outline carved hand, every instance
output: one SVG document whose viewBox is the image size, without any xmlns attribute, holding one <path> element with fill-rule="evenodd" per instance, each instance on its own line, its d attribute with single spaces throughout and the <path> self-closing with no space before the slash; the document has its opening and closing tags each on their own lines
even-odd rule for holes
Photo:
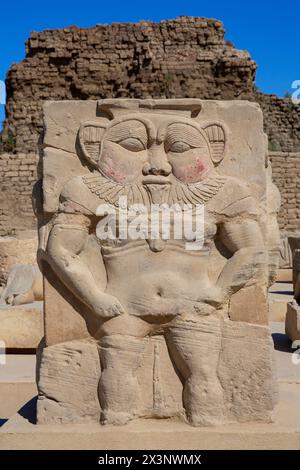
<svg viewBox="0 0 300 470">
<path fill-rule="evenodd" d="M 205 303 L 213 306 L 216 307 L 220 306 L 226 299 L 226 292 L 218 286 L 216 285 L 205 289 L 201 289 L 198 295 L 197 302 L 197 303 L 201 304 Z M 195 309 L 197 309 L 197 304 L 195 304 Z"/>
<path fill-rule="evenodd" d="M 111 295 L 103 293 L 102 292 L 97 301 L 93 303 L 93 310 L 99 317 L 104 318 L 110 318 L 115 317 L 124 313 L 124 309 L 118 299 Z"/>
</svg>

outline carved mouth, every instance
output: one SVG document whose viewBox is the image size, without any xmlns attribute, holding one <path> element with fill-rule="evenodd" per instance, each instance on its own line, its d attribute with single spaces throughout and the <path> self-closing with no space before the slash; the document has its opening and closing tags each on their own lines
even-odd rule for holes
<svg viewBox="0 0 300 470">
<path fill-rule="evenodd" d="M 159 185 L 170 185 L 171 183 L 166 177 L 156 176 L 148 176 L 143 179 L 142 184 L 145 185 L 151 184 L 152 185 L 156 184 Z"/>
</svg>

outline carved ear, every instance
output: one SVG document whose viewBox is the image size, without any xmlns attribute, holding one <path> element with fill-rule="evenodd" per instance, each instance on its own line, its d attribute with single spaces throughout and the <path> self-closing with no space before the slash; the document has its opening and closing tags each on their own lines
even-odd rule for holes
<svg viewBox="0 0 300 470">
<path fill-rule="evenodd" d="M 227 140 L 226 132 L 224 126 L 219 123 L 216 122 L 212 123 L 208 123 L 203 126 L 203 130 L 204 130 L 207 136 L 210 143 L 213 162 L 216 164 L 220 163 L 224 157 L 226 148 Z"/>
<path fill-rule="evenodd" d="M 102 138 L 106 128 L 106 125 L 97 121 L 87 121 L 81 124 L 78 135 L 79 139 L 79 144 L 82 152 L 85 158 L 92 166 L 97 167 L 98 161 L 100 156 L 101 144 Z"/>
</svg>

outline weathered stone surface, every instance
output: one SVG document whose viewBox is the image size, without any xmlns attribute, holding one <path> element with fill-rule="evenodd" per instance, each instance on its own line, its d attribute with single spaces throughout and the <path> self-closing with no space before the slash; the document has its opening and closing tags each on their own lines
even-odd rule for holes
<svg viewBox="0 0 300 470">
<path fill-rule="evenodd" d="M 287 306 L 287 311 L 285 321 L 285 330 L 287 335 L 290 339 L 291 341 L 295 341 L 300 340 L 300 307 L 294 299 L 293 301 L 288 303 Z"/>
<path fill-rule="evenodd" d="M 292 249 L 293 239 L 300 236 L 300 204 L 299 191 L 300 169 L 300 153 L 270 152 L 269 157 L 272 164 L 272 177 L 274 182 L 280 191 L 281 199 L 281 205 L 278 217 L 278 223 L 280 228 L 282 240 L 281 245 L 281 268 L 292 268 L 292 254 L 294 247 Z"/>
<path fill-rule="evenodd" d="M 70 423 L 99 422 L 100 418 L 100 410 L 97 390 L 100 374 L 100 366 L 97 349 L 96 345 L 91 342 L 75 341 L 69 343 L 59 344 L 39 350 L 38 363 L 41 373 L 38 378 L 39 397 L 37 411 L 37 419 L 40 424 L 47 423 Z"/>
<path fill-rule="evenodd" d="M 244 421 L 249 421 L 253 420 L 262 421 L 267 421 L 271 419 L 271 413 L 277 401 L 277 393 L 276 374 L 274 370 L 273 342 L 268 327 L 236 322 L 225 321 L 223 330 L 222 343 L 222 351 L 220 356 L 219 371 L 220 379 L 225 396 L 225 413 L 231 420 Z"/>
<path fill-rule="evenodd" d="M 44 104 L 44 116 L 45 128 L 44 145 L 52 147 L 67 152 L 76 153 L 76 145 L 78 128 L 80 127 L 81 122 L 89 119 L 91 115 L 96 115 L 97 101 L 88 100 L 86 101 L 75 101 L 65 102 L 63 107 L 57 110 L 55 102 L 49 101 Z M 45 161 L 51 165 L 52 161 L 51 155 L 48 159 L 45 155 Z M 47 151 L 51 151 L 50 147 Z"/>
<path fill-rule="evenodd" d="M 39 262 L 45 276 L 45 344 L 39 369 L 38 423 L 99 421 L 103 424 L 124 424 L 137 417 L 182 417 L 195 426 L 215 425 L 230 421 L 269 421 L 274 404 L 275 395 L 270 332 L 266 325 L 266 293 L 274 263 L 275 238 L 267 233 L 276 227 L 276 207 L 270 204 L 267 193 L 270 182 L 266 167 L 266 138 L 263 132 L 262 113 L 257 105 L 241 101 L 227 102 L 192 100 L 110 100 L 87 104 L 79 102 L 51 103 L 45 106 L 44 199 L 43 213 L 39 214 L 40 235 Z M 175 236 L 175 221 L 166 237 L 158 222 L 141 237 L 138 231 L 111 238 L 99 235 L 99 224 L 104 222 L 108 204 L 115 211 L 118 231 L 125 229 L 119 218 L 131 204 L 142 204 L 147 214 L 147 224 L 155 220 L 151 210 L 159 204 L 183 210 L 190 205 L 194 222 L 200 205 L 204 212 L 203 243 L 199 245 L 198 232 L 191 239 L 186 232 L 180 237 Z M 91 396 L 91 409 L 85 413 L 86 396 Z M 56 381 L 57 373 L 67 374 L 68 380 Z M 126 223 L 133 223 L 133 215 L 125 212 Z M 122 206 L 119 196 L 127 197 L 126 207 Z M 99 204 L 107 204 L 104 213 L 99 212 Z M 70 388 L 83 391 L 73 395 L 68 392 Z M 266 220 L 272 211 L 272 224 Z M 62 121 L 62 115 L 71 117 Z"/>
<path fill-rule="evenodd" d="M 265 287 L 261 286 L 250 286 L 232 295 L 230 302 L 230 311 L 229 316 L 231 320 L 236 321 L 243 321 L 256 324 L 267 325 L 268 323 L 268 307 L 266 299 L 266 291 Z"/>
<path fill-rule="evenodd" d="M 281 237 L 278 222 L 278 216 L 281 205 L 281 196 L 279 190 L 273 181 L 272 172 L 272 168 L 270 158 L 267 158 L 267 179 L 266 202 L 266 207 L 265 220 L 267 236 L 268 254 L 269 280 L 268 287 L 272 286 L 276 282 L 278 270 L 279 270 L 281 253 Z"/>
<path fill-rule="evenodd" d="M 0 236 L 16 236 L 18 232 L 25 232 L 31 230 L 36 230 L 36 221 L 33 215 L 31 197 L 33 187 L 37 179 L 37 169 L 38 157 L 33 148 L 24 154 L 24 150 L 16 154 L 4 153 L 0 153 L 0 182 L 1 186 L 0 201 Z"/>
<path fill-rule="evenodd" d="M 218 378 L 224 391 L 223 422 L 270 421 L 276 398 L 276 391 L 272 374 L 273 351 L 269 328 L 240 322 L 225 321 L 220 331 L 221 351 L 217 373 Z M 99 422 L 101 409 L 97 393 L 98 384 L 101 377 L 99 353 L 96 342 L 75 340 L 46 347 L 40 351 L 40 373 L 38 379 L 39 394 L 37 419 L 40 424 Z M 174 370 L 164 337 L 158 336 L 143 339 L 144 347 L 142 357 L 137 370 L 137 378 L 139 389 L 139 395 L 135 413 L 136 417 L 184 417 L 182 402 L 183 387 L 181 374 Z M 121 395 L 125 377 L 121 378 L 119 394 Z M 204 348 L 199 344 L 199 354 Z M 197 340 L 197 335 L 194 335 L 194 344 Z M 211 404 L 216 408 L 216 402 Z M 168 347 L 172 347 L 172 340 Z M 209 358 L 206 365 L 209 367 Z M 274 388 L 274 394 L 270 393 Z"/>
<path fill-rule="evenodd" d="M 42 302 L 35 302 L 35 303 L 22 306 L 0 306 L 0 340 L 4 341 L 6 348 L 19 349 L 36 349 L 42 338 L 44 333 L 43 328 L 43 313 Z"/>
<path fill-rule="evenodd" d="M 269 150 L 272 152 L 287 152 L 285 159 L 293 158 L 294 156 L 292 152 L 297 152 L 299 159 L 300 145 L 300 132 L 299 121 L 300 117 L 299 110 L 299 104 L 294 104 L 290 97 L 282 98 L 275 95 L 270 95 L 259 92 L 255 92 L 255 99 L 261 106 L 264 116 L 264 128 L 269 138 Z"/>
<path fill-rule="evenodd" d="M 11 268 L 8 277 L 7 283 L 0 296 L 0 304 L 2 303 L 14 305 L 18 305 L 30 303 L 43 300 L 43 278 L 38 266 L 26 264 L 22 265 L 18 264 Z"/>
<path fill-rule="evenodd" d="M 275 354 L 279 383 L 278 403 L 274 410 L 273 423 L 254 422 L 232 423 L 212 428 L 195 428 L 177 419 L 140 419 L 125 426 L 99 426 L 98 422 L 94 422 L 62 426 L 58 423 L 38 425 L 32 424 L 35 419 L 35 401 L 31 400 L 31 409 L 28 413 L 28 401 L 37 394 L 32 383 L 14 383 L 15 377 L 20 381 L 25 374 L 32 382 L 34 376 L 31 357 L 9 356 L 7 367 L 1 369 L 4 376 L 0 374 L 0 391 L 2 399 L 2 411 L 0 402 L 0 412 L 4 418 L 11 418 L 0 428 L 0 449 L 97 449 L 169 449 L 173 449 L 176 442 L 176 448 L 187 449 L 261 449 L 300 449 L 300 369 L 292 363 L 292 349 L 288 351 L 282 323 L 273 323 L 272 328 L 276 347 Z M 241 325 L 235 322 L 237 335 L 233 335 L 238 342 L 244 342 L 240 349 L 252 360 L 247 348 L 256 360 L 257 356 L 257 345 L 262 341 L 266 344 L 261 331 L 266 331 L 266 327 L 251 326 L 251 332 L 247 331 L 248 327 L 242 326 L 243 333 L 241 336 Z M 26 403 L 27 419 L 16 412 Z M 152 393 L 152 387 L 148 385 L 147 395 Z M 254 373 L 255 381 L 260 373 Z M 164 375 L 167 373 L 164 363 Z M 251 342 L 246 342 L 249 336 Z M 250 369 L 254 364 L 250 363 Z M 246 382 L 247 388 L 250 384 Z"/>
<path fill-rule="evenodd" d="M 9 270 L 14 266 L 18 264 L 25 264 L 36 265 L 36 255 L 38 243 L 37 234 L 32 234 L 29 238 L 11 237 L 0 237 L 0 285 L 5 285 L 7 281 Z"/>
</svg>

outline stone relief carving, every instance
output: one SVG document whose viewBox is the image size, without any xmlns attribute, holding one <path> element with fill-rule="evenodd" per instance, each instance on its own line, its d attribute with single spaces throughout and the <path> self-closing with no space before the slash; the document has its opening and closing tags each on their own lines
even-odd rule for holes
<svg viewBox="0 0 300 470">
<path fill-rule="evenodd" d="M 277 218 L 280 208 L 281 202 L 281 198 L 279 190 L 272 180 L 272 170 L 270 161 L 267 158 L 267 190 L 266 194 L 267 198 L 266 204 L 262 206 L 266 208 L 265 216 L 267 228 L 267 236 L 266 240 L 268 249 L 269 280 L 268 286 L 271 286 L 276 281 L 278 269 L 280 264 L 282 250 L 280 234 Z"/>
<path fill-rule="evenodd" d="M 293 347 L 295 348 L 300 346 L 300 248 L 299 250 L 300 242 L 300 237 L 293 236 L 290 240 L 290 245 L 292 250 L 293 256 L 293 279 L 294 299 L 287 304 L 287 311 L 285 319 L 285 327 L 286 333 L 293 343 Z"/>
<path fill-rule="evenodd" d="M 282 232 L 281 235 L 280 259 L 280 268 L 293 268 L 293 259 L 295 250 L 299 249 L 300 243 L 299 245 L 299 240 L 300 236 L 299 233 L 291 232 Z"/>
<path fill-rule="evenodd" d="M 227 421 L 256 419 L 268 421 L 274 404 L 271 339 L 266 322 L 266 291 L 269 280 L 266 225 L 258 200 L 266 191 L 266 174 L 256 183 L 257 195 L 249 183 L 234 173 L 221 168 L 223 158 L 230 150 L 230 133 L 224 121 L 208 116 L 216 103 L 197 100 L 103 100 L 97 104 L 97 118 L 88 110 L 89 119 L 76 115 L 76 104 L 72 109 L 72 130 L 56 149 L 46 146 L 55 143 L 51 126 L 58 127 L 63 103 L 57 106 L 56 121 L 52 119 L 53 108 L 46 110 L 46 130 L 44 162 L 44 212 L 41 217 L 39 261 L 45 276 L 46 346 L 41 352 L 39 382 L 38 422 L 79 422 L 100 419 L 102 424 L 122 424 L 141 416 L 181 416 L 194 426 L 214 425 Z M 121 231 L 120 218 L 123 208 L 119 206 L 120 196 L 126 196 L 128 205 L 141 204 L 147 209 L 151 221 L 151 208 L 156 204 L 177 205 L 180 209 L 189 204 L 194 219 L 197 205 L 202 204 L 204 208 L 204 241 L 201 250 L 186 250 L 186 243 L 192 239 L 175 239 L 171 222 L 170 238 L 166 239 L 159 227 L 154 238 L 148 235 L 139 239 L 132 237 L 100 240 L 96 235 L 97 226 L 104 216 L 99 215 L 98 204 L 110 204 L 117 212 L 117 234 Z M 53 377 L 66 365 L 64 356 L 70 359 L 72 382 L 83 387 L 85 396 L 92 396 L 93 412 L 84 413 L 84 404 L 68 399 L 68 384 L 58 384 Z M 261 147 L 257 148 L 256 165 L 264 172 L 264 136 L 259 126 Z M 55 304 L 65 318 L 62 333 L 54 322 Z M 255 105 L 247 105 L 252 119 L 260 115 Z M 255 314 L 246 312 L 249 293 Z M 94 376 L 83 360 L 86 354 L 88 364 L 94 361 Z"/>
</svg>

